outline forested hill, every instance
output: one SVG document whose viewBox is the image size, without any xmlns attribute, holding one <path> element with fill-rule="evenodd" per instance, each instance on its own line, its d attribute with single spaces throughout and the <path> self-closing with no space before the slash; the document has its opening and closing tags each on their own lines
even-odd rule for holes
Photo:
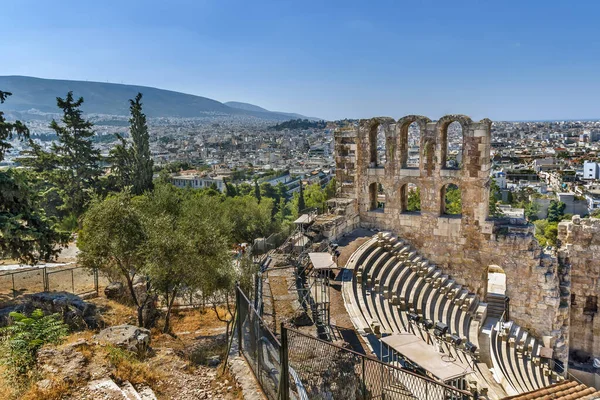
<svg viewBox="0 0 600 400">
<path fill-rule="evenodd" d="M 269 128 L 276 131 L 281 131 L 287 129 L 293 130 L 294 129 L 323 129 L 327 127 L 327 122 L 323 121 L 311 121 L 307 119 L 296 119 L 294 120 L 286 121 L 275 125 Z"/>
<path fill-rule="evenodd" d="M 255 117 L 265 119 L 284 121 L 289 120 L 290 116 L 284 113 L 271 112 L 267 110 L 248 110 L 228 106 L 218 101 L 209 98 L 150 87 L 109 83 L 65 80 L 46 79 L 22 76 L 0 76 L 0 90 L 13 92 L 9 102 L 2 105 L 2 109 L 21 112 L 34 109 L 43 112 L 57 113 L 56 96 L 64 97 L 68 91 L 72 91 L 76 97 L 82 96 L 85 100 L 82 109 L 85 113 L 119 115 L 129 115 L 129 104 L 128 99 L 134 98 L 139 91 L 144 94 L 144 112 L 150 117 L 175 117 L 190 118 L 206 116 L 212 114 Z"/>
</svg>

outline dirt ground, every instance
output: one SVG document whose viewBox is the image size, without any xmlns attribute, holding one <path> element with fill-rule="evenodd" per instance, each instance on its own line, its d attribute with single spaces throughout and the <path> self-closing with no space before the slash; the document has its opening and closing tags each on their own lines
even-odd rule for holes
<svg viewBox="0 0 600 400">
<path fill-rule="evenodd" d="M 110 376 L 117 383 L 124 374 L 130 374 L 128 380 L 139 379 L 135 384 L 149 384 L 154 390 L 158 399 L 170 400 L 199 399 L 242 399 L 241 392 L 228 370 L 222 368 L 227 346 L 225 338 L 226 324 L 218 319 L 213 310 L 186 309 L 175 311 L 171 320 L 172 334 L 161 333 L 162 322 L 151 330 L 151 345 L 153 352 L 149 357 L 132 367 L 128 364 L 124 370 L 115 369 L 108 360 L 105 348 L 94 343 L 93 335 L 97 332 L 89 330 L 73 333 L 67 337 L 64 343 L 54 347 L 58 349 L 65 348 L 81 339 L 89 343 L 81 349 L 87 360 L 84 369 L 90 374 L 88 379 L 67 385 L 62 384 L 63 380 L 60 376 L 60 369 L 54 374 L 39 376 L 40 380 L 48 379 L 61 384 L 49 391 L 40 390 L 35 385 L 21 397 L 14 397 L 14 389 L 0 378 L 0 398 L 13 399 L 21 398 L 28 399 L 35 398 L 79 400 L 89 398 L 86 387 L 87 381 Z M 102 297 L 87 300 L 96 305 L 105 323 L 110 326 L 136 323 L 136 313 L 134 308 Z M 222 361 L 218 366 L 208 366 L 198 360 L 205 359 L 217 353 Z M 223 319 L 231 317 L 224 308 L 218 308 L 219 316 Z M 202 357 L 196 357 L 199 351 Z"/>
<path fill-rule="evenodd" d="M 337 336 L 350 343 L 356 351 L 360 351 L 359 345 L 363 350 L 367 348 L 358 335 L 355 334 L 354 327 L 345 307 L 343 297 L 341 291 L 341 281 L 339 278 L 343 269 L 337 271 L 336 279 L 330 283 L 330 302 L 331 324 L 337 327 Z M 364 243 L 369 240 L 374 233 L 366 230 L 360 230 L 352 233 L 338 242 L 340 254 L 338 261 L 338 265 L 344 267 L 352 254 Z"/>
</svg>

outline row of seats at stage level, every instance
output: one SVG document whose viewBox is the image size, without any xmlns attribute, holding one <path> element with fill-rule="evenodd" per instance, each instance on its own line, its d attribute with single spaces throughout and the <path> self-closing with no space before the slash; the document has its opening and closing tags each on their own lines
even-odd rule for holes
<svg viewBox="0 0 600 400">
<path fill-rule="evenodd" d="M 409 332 L 420 336 L 430 343 L 431 332 L 443 333 L 437 342 L 456 357 L 467 363 L 471 357 L 478 357 L 480 328 L 486 317 L 487 304 L 480 302 L 478 297 L 446 275 L 413 250 L 409 245 L 388 233 L 380 233 L 362 245 L 351 257 L 346 266 L 348 275 L 354 271 L 354 278 L 346 277 L 343 290 L 349 314 L 357 330 L 362 333 L 388 334 Z M 496 334 L 490 345 L 495 366 L 511 385 L 519 393 L 544 386 L 551 378 L 543 369 L 543 364 L 530 363 L 527 359 L 512 356 L 505 350 L 500 349 Z M 537 374 L 511 374 L 512 371 L 530 371 L 537 368 Z M 540 348 L 531 336 L 526 342 L 532 344 L 534 349 Z M 526 339 L 524 331 L 517 336 Z"/>
<path fill-rule="evenodd" d="M 382 233 L 364 244 L 353 256 L 355 275 L 352 294 L 358 306 L 358 326 L 367 333 L 380 333 L 409 332 L 423 334 L 420 329 L 415 330 L 411 323 L 420 320 L 421 326 L 438 323 L 447 336 L 454 335 L 455 341 L 460 342 L 463 348 L 468 342 L 471 349 L 476 349 L 478 345 L 479 324 L 485 316 L 485 304 L 479 302 L 478 297 L 471 293 L 419 255 L 408 245 L 387 233 Z M 458 356 L 463 356 L 461 351 Z"/>
<path fill-rule="evenodd" d="M 491 357 L 494 368 L 506 381 L 504 386 L 509 386 L 515 394 L 536 390 L 565 379 L 551 369 L 551 356 L 543 354 L 545 349 L 540 341 L 514 322 L 509 322 L 498 322 L 492 329 L 490 336 L 490 347 Z"/>
</svg>

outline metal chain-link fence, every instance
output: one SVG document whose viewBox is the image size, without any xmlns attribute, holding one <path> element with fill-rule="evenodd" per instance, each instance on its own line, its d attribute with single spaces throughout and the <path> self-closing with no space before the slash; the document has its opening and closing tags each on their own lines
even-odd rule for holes
<svg viewBox="0 0 600 400">
<path fill-rule="evenodd" d="M 459 400 L 474 399 L 473 394 L 442 383 L 399 367 L 317 338 L 282 325 L 280 338 L 276 337 L 267 326 L 244 293 L 238 287 L 236 296 L 238 315 L 236 327 L 239 349 L 248 362 L 265 394 L 270 400 L 283 399 L 293 399 L 306 400 L 310 399 L 405 400 L 415 399 L 440 400 Z"/>
<path fill-rule="evenodd" d="M 0 300 L 6 300 L 10 298 L 15 298 L 20 295 L 42 292 L 64 291 L 79 295 L 93 293 L 98 294 L 99 286 L 99 279 L 106 285 L 109 281 L 104 277 L 99 278 L 98 271 L 95 269 L 91 269 L 83 267 L 53 268 L 44 267 L 31 269 L 11 271 L 0 273 Z"/>
<path fill-rule="evenodd" d="M 278 394 L 282 369 L 280 356 L 281 350 L 281 344 L 277 338 L 269 329 L 265 323 L 256 311 L 252 303 L 238 287 L 236 294 L 237 310 L 238 314 L 237 329 L 239 349 L 248 362 L 267 397 L 274 400 L 278 398 Z"/>
</svg>

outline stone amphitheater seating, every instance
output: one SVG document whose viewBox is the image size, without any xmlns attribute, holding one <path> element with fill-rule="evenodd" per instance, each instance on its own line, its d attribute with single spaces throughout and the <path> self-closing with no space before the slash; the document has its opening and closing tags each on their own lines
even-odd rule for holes
<svg viewBox="0 0 600 400">
<path fill-rule="evenodd" d="M 448 343 L 443 343 L 445 350 L 466 363 L 472 363 L 478 356 L 479 350 L 473 355 L 464 350 L 464 344 L 470 342 L 479 349 L 479 336 L 482 325 L 486 317 L 487 307 L 477 296 L 432 265 L 404 242 L 387 233 L 380 233 L 361 245 L 350 258 L 344 271 L 342 292 L 350 317 L 360 334 L 390 334 L 408 332 L 419 335 L 425 340 L 428 334 L 425 329 L 409 322 L 408 313 L 417 313 L 421 318 L 446 324 L 448 328 L 448 334 L 454 334 L 462 339 L 462 350 L 458 350 Z M 496 377 L 503 385 L 508 394 L 523 393 L 546 386 L 561 379 L 539 358 L 541 343 L 516 324 L 506 323 L 501 331 L 499 322 L 492 330 L 490 337 L 490 356 Z"/>
</svg>

